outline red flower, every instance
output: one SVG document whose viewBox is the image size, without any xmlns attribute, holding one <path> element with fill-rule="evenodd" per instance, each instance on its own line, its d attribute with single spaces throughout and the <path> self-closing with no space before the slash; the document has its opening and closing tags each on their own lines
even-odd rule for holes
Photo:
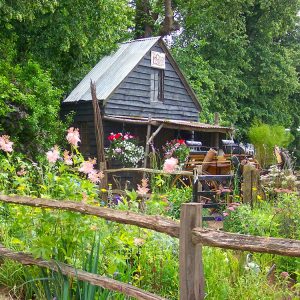
<svg viewBox="0 0 300 300">
<path fill-rule="evenodd" d="M 183 139 L 178 139 L 177 142 L 178 143 L 181 145 L 184 144 L 185 146 L 185 140 Z"/>
<path fill-rule="evenodd" d="M 113 137 L 116 139 L 118 139 L 122 137 L 122 133 L 118 133 Z"/>
<path fill-rule="evenodd" d="M 109 135 L 108 138 L 109 141 L 113 141 L 115 139 L 115 135 L 113 133 Z"/>
</svg>

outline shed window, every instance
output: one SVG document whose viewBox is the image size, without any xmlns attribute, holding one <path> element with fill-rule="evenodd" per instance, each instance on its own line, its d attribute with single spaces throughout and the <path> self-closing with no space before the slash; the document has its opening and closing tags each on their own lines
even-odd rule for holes
<svg viewBox="0 0 300 300">
<path fill-rule="evenodd" d="M 160 69 L 153 69 L 153 71 L 151 74 L 151 85 L 150 96 L 151 102 L 162 102 L 164 99 L 164 70 Z"/>
</svg>

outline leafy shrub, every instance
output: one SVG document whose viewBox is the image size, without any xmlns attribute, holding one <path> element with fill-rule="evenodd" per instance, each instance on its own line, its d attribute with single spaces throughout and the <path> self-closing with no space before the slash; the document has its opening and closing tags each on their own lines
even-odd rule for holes
<svg viewBox="0 0 300 300">
<path fill-rule="evenodd" d="M 192 190 L 191 186 L 186 188 L 173 188 L 168 191 L 166 195 L 166 199 L 167 199 L 169 204 L 168 206 L 167 215 L 179 219 L 180 217 L 180 210 L 181 204 L 189 202 L 191 202 L 192 196 Z"/>
<path fill-rule="evenodd" d="M 252 210 L 249 205 L 241 205 L 229 213 L 224 222 L 224 231 L 236 232 L 244 234 L 249 234 L 259 236 L 265 236 L 287 238 L 300 240 L 300 217 L 299 213 L 300 209 L 300 199 L 296 194 L 291 193 L 291 194 L 280 194 L 275 202 L 262 202 Z M 299 268 L 300 260 L 297 258 L 289 258 L 278 256 L 274 256 L 274 264 L 276 261 L 278 271 L 283 271 L 292 272 L 295 277 L 298 271 L 299 273 Z"/>
<path fill-rule="evenodd" d="M 62 133 L 66 127 L 60 120 L 59 116 L 61 91 L 53 86 L 50 76 L 47 72 L 43 71 L 37 63 L 33 61 L 29 61 L 24 64 L 14 65 L 9 61 L 0 60 L 0 131 L 12 136 L 20 149 L 25 152 L 35 155 L 39 154 L 52 145 L 62 140 Z"/>
<path fill-rule="evenodd" d="M 250 140 L 252 144 L 254 144 L 256 151 L 256 156 L 263 168 L 265 168 L 274 162 L 273 149 L 275 145 L 282 147 L 286 147 L 293 141 L 293 137 L 290 133 L 286 132 L 284 126 L 274 125 L 270 125 L 258 122 L 254 122 L 250 128 L 248 134 Z"/>
</svg>

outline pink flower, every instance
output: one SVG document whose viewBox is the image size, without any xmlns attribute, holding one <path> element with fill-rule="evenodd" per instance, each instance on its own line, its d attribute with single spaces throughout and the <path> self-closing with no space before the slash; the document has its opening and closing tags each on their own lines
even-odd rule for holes
<svg viewBox="0 0 300 300">
<path fill-rule="evenodd" d="M 235 208 L 231 206 L 227 208 L 227 209 L 231 211 L 235 211 Z"/>
<path fill-rule="evenodd" d="M 287 272 L 281 272 L 280 275 L 282 277 L 285 279 L 289 277 L 289 273 Z"/>
<path fill-rule="evenodd" d="M 79 129 L 77 128 L 72 127 L 68 129 L 68 132 L 66 138 L 69 143 L 75 147 L 77 147 L 79 142 L 81 142 L 79 133 Z"/>
<path fill-rule="evenodd" d="M 24 167 L 21 167 L 21 170 L 17 171 L 17 175 L 20 176 L 22 176 L 26 174 L 27 172 L 27 170 L 26 172 Z"/>
<path fill-rule="evenodd" d="M 73 156 L 69 155 L 69 151 L 65 150 L 63 154 L 64 162 L 66 165 L 71 165 L 73 164 L 72 157 Z"/>
<path fill-rule="evenodd" d="M 84 161 L 81 165 L 81 168 L 80 166 L 79 171 L 84 173 L 87 174 L 88 174 L 94 171 L 94 164 L 96 163 L 96 159 L 91 160 L 93 159 L 90 159 L 90 157 L 88 161 Z"/>
<path fill-rule="evenodd" d="M 114 153 L 117 153 L 118 154 L 122 152 L 122 149 L 120 148 L 116 148 L 115 150 L 114 148 Z"/>
<path fill-rule="evenodd" d="M 137 193 L 142 196 L 144 196 L 149 192 L 148 183 L 148 179 L 145 178 L 141 180 L 142 184 L 140 186 L 138 183 Z"/>
<path fill-rule="evenodd" d="M 172 157 L 170 158 L 165 160 L 163 167 L 163 171 L 167 173 L 171 173 L 175 171 L 178 165 L 178 160 Z"/>
<path fill-rule="evenodd" d="M 52 151 L 49 151 L 46 153 L 47 159 L 49 162 L 50 163 L 55 163 L 59 158 L 59 151 L 58 146 L 55 145 L 52 149 Z"/>
<path fill-rule="evenodd" d="M 223 212 L 223 216 L 225 216 L 225 217 L 229 215 L 227 212 Z"/>
<path fill-rule="evenodd" d="M 88 179 L 92 182 L 95 183 L 95 184 L 100 182 L 104 177 L 104 175 L 102 171 L 98 171 L 98 172 L 95 170 L 91 171 L 88 175 Z"/>
<path fill-rule="evenodd" d="M 13 150 L 12 148 L 13 142 L 12 142 L 8 139 L 11 138 L 7 135 L 2 135 L 4 136 L 0 136 L 0 149 L 6 152 L 12 152 Z"/>
</svg>

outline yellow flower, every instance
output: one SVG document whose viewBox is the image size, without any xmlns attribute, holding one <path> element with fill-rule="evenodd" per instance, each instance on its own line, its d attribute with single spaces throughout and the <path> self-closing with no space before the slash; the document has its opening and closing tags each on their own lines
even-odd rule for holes
<svg viewBox="0 0 300 300">
<path fill-rule="evenodd" d="M 96 231 L 97 230 L 97 226 L 95 225 L 91 225 L 90 229 L 93 231 Z"/>
<path fill-rule="evenodd" d="M 252 188 L 253 191 L 257 191 L 257 188 L 255 187 Z"/>
<path fill-rule="evenodd" d="M 103 193 L 107 192 L 108 191 L 104 188 L 102 188 L 101 191 Z"/>
<path fill-rule="evenodd" d="M 259 195 L 257 195 L 257 199 L 258 201 L 262 201 L 262 197 Z"/>
</svg>

